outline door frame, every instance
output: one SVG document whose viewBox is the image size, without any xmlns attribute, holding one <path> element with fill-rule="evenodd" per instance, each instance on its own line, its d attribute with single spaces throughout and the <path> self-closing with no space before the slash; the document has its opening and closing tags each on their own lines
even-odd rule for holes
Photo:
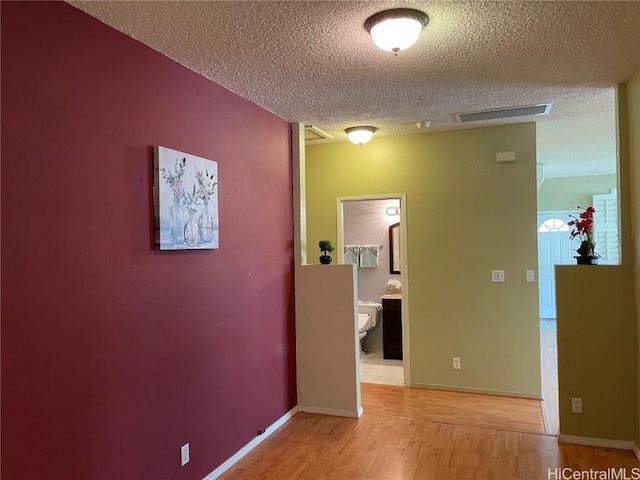
<svg viewBox="0 0 640 480">
<path fill-rule="evenodd" d="M 378 194 L 351 196 L 341 196 L 336 198 L 337 220 L 337 263 L 344 264 L 344 224 L 343 205 L 347 202 L 375 200 L 380 200 L 399 199 L 400 203 L 400 253 L 401 271 L 400 276 L 402 288 L 402 297 L 401 301 L 402 309 L 402 320 L 403 372 L 404 382 L 407 387 L 411 386 L 410 377 L 410 341 L 409 318 L 409 296 L 408 271 L 409 267 L 408 256 L 408 234 L 406 208 L 407 201 L 406 197 L 406 193 L 397 193 L 393 194 Z"/>
</svg>

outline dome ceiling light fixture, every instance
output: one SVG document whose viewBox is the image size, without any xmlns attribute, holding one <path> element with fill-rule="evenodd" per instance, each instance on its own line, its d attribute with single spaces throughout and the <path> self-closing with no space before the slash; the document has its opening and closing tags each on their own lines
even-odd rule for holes
<svg viewBox="0 0 640 480">
<path fill-rule="evenodd" d="M 417 40 L 422 30 L 428 22 L 428 16 L 423 12 L 415 9 L 400 8 L 382 11 L 371 16 L 365 21 L 364 27 L 370 34 L 375 44 L 383 50 L 393 52 L 396 56 L 399 50 L 403 50 L 413 45 Z"/>
<path fill-rule="evenodd" d="M 353 143 L 361 146 L 366 143 L 370 141 L 375 131 L 377 131 L 377 128 L 372 126 L 356 126 L 345 129 L 348 139 Z"/>
</svg>

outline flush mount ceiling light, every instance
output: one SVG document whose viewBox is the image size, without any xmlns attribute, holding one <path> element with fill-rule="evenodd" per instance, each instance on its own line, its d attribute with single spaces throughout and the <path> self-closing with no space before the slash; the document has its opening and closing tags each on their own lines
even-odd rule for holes
<svg viewBox="0 0 640 480">
<path fill-rule="evenodd" d="M 428 21 L 428 16 L 419 10 L 401 8 L 381 11 L 368 18 L 364 24 L 365 28 L 370 34 L 375 44 L 381 49 L 396 53 L 411 46 L 416 42 L 422 30 Z"/>
<path fill-rule="evenodd" d="M 355 144 L 362 145 L 370 141 L 373 135 L 377 128 L 372 126 L 357 126 L 345 129 L 345 133 L 346 133 L 349 140 L 350 141 Z"/>
</svg>

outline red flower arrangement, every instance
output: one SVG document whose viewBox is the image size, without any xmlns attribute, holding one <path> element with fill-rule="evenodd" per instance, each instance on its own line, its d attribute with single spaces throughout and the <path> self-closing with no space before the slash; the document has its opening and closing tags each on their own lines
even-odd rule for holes
<svg viewBox="0 0 640 480">
<path fill-rule="evenodd" d="M 571 216 L 573 220 L 569 221 L 568 225 L 573 227 L 570 235 L 571 239 L 578 237 L 581 243 L 580 247 L 576 250 L 579 255 L 597 258 L 600 256 L 595 251 L 594 225 L 593 218 L 595 212 L 594 208 L 590 206 L 580 213 L 578 218 Z"/>
</svg>

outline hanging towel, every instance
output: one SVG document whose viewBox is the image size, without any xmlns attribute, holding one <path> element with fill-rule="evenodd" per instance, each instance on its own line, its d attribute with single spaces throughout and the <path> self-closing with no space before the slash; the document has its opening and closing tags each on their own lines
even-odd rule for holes
<svg viewBox="0 0 640 480">
<path fill-rule="evenodd" d="M 372 267 L 374 268 L 379 266 L 379 253 L 380 247 L 377 245 L 365 245 L 361 246 L 360 259 L 359 267 Z"/>
<path fill-rule="evenodd" d="M 359 261 L 360 247 L 356 245 L 344 245 L 344 264 L 352 264 L 359 265 Z"/>
</svg>

